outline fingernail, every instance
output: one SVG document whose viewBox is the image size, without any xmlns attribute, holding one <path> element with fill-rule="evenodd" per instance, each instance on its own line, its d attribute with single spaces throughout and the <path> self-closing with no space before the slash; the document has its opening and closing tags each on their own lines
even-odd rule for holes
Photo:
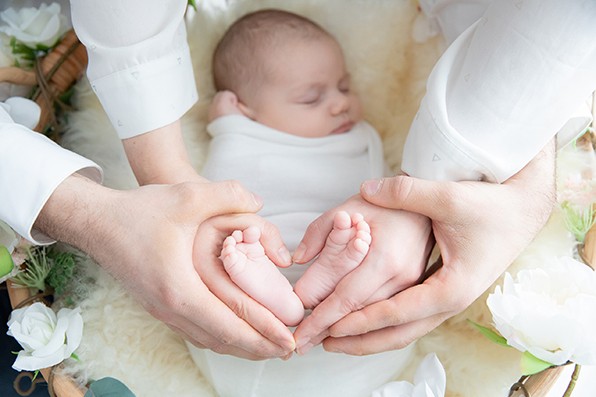
<svg viewBox="0 0 596 397">
<path fill-rule="evenodd" d="M 328 346 L 330 347 L 325 346 L 324 348 L 326 352 L 333 353 L 342 353 L 344 352 L 340 349 L 334 346 Z"/>
<path fill-rule="evenodd" d="M 263 203 L 263 199 L 258 195 L 254 193 L 252 193 L 253 199 L 256 205 L 260 207 L 262 207 Z"/>
<path fill-rule="evenodd" d="M 292 260 L 292 258 L 289 252 L 286 247 L 281 247 L 278 251 L 278 253 L 281 259 L 283 260 L 284 264 L 291 264 Z"/>
<path fill-rule="evenodd" d="M 305 244 L 301 242 L 295 251 L 293 256 L 293 260 L 296 262 L 300 263 L 306 252 L 306 246 Z"/>
<path fill-rule="evenodd" d="M 300 347 L 299 346 L 296 350 L 298 355 L 304 355 L 314 347 L 314 345 L 310 342 L 308 342 L 306 343 Z"/>
<path fill-rule="evenodd" d="M 281 357 L 282 360 L 285 361 L 289 360 L 293 355 L 293 352 L 291 352 L 285 356 Z"/>
<path fill-rule="evenodd" d="M 365 194 L 370 196 L 374 195 L 378 193 L 382 184 L 383 179 L 379 179 L 375 180 L 369 180 L 364 182 L 361 187 Z"/>
</svg>

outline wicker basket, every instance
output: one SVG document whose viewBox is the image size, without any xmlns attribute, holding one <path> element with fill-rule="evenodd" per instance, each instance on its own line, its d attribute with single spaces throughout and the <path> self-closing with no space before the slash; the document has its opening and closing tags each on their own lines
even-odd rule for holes
<svg viewBox="0 0 596 397">
<path fill-rule="evenodd" d="M 32 86 L 33 90 L 32 97 L 41 108 L 41 118 L 35 130 L 39 132 L 46 132 L 56 125 L 56 101 L 59 96 L 69 90 L 72 86 L 82 75 L 87 63 L 87 54 L 85 49 L 71 29 L 63 38 L 57 47 L 40 61 L 37 71 L 24 71 L 15 67 L 0 68 L 0 82 L 9 82 L 15 84 Z M 563 371 L 563 367 L 557 367 L 529 377 L 520 384 L 517 390 L 512 390 L 511 396 L 546 397 L 548 393 Z M 83 397 L 87 389 L 79 387 L 71 378 L 63 376 L 54 367 L 45 369 L 40 371 L 48 383 L 50 394 L 60 397 Z M 593 268 L 596 263 L 596 226 L 591 229 L 586 238 L 585 244 L 580 248 L 580 254 Z M 19 287 L 8 281 L 7 285 L 12 307 L 14 308 L 33 302 L 28 289 Z"/>
<path fill-rule="evenodd" d="M 31 99 L 35 101 L 41 108 L 40 120 L 34 130 L 38 132 L 45 132 L 53 130 L 57 127 L 58 122 L 56 118 L 56 107 L 61 104 L 59 97 L 70 89 L 75 82 L 81 77 L 87 64 L 87 53 L 85 47 L 80 43 L 73 30 L 69 30 L 54 49 L 35 64 L 35 70 L 28 71 L 15 67 L 0 68 L 0 82 L 4 82 L 32 87 Z"/>
</svg>

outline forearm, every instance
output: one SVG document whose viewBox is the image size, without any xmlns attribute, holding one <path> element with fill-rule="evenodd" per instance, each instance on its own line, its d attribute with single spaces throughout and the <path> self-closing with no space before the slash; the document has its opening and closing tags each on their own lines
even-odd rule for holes
<svg viewBox="0 0 596 397">
<path fill-rule="evenodd" d="M 123 145 L 133 171 L 140 185 L 167 183 L 175 183 L 187 181 L 205 181 L 196 172 L 191 164 L 182 138 L 181 123 L 178 121 L 144 134 L 123 140 Z"/>
<path fill-rule="evenodd" d="M 596 44 L 592 39 L 596 34 L 596 27 L 591 18 L 596 12 L 596 3 L 584 1 L 563 4 L 554 0 L 527 0 L 519 8 L 511 1 L 493 1 L 483 18 L 459 37 L 443 55 L 429 78 L 426 95 L 416 118 L 411 127 L 404 151 L 403 169 L 410 175 L 426 179 L 445 180 L 485 180 L 502 182 L 517 172 L 535 156 L 560 129 L 579 133 L 588 121 L 588 117 L 573 118 L 573 129 L 568 129 L 572 116 L 596 87 Z"/>
<path fill-rule="evenodd" d="M 107 224 L 110 216 L 114 213 L 114 201 L 110 201 L 111 190 L 78 174 L 73 174 L 64 180 L 55 190 L 43 207 L 33 226 L 41 232 L 53 239 L 67 243 L 84 251 L 91 254 L 93 244 L 108 236 Z"/>
</svg>

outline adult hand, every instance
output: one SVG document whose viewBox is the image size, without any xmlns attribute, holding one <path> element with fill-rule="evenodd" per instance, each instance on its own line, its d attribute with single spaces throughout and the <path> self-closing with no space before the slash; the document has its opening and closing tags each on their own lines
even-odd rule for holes
<svg viewBox="0 0 596 397">
<path fill-rule="evenodd" d="M 151 185 L 128 191 L 111 190 L 75 174 L 60 184 L 42 210 L 35 225 L 37 229 L 56 239 L 70 244 L 86 252 L 122 284 L 143 306 L 147 311 L 195 344 L 218 352 L 254 359 L 287 355 L 294 347 L 293 337 L 282 323 L 258 319 L 260 313 L 246 312 L 243 320 L 207 288 L 197 273 L 193 261 L 196 235 L 200 224 L 212 216 L 236 212 L 255 212 L 261 208 L 261 201 L 235 182 L 207 183 L 185 183 L 177 185 Z"/>
<path fill-rule="evenodd" d="M 326 212 L 309 226 L 302 241 L 294 255 L 294 261 L 298 263 L 306 263 L 320 252 L 332 227 L 334 214 L 341 210 L 351 213 L 361 213 L 371 229 L 372 240 L 369 251 L 363 262 L 339 282 L 334 291 L 315 308 L 310 315 L 299 325 L 294 334 L 299 354 L 304 354 L 313 346 L 319 343 L 329 335 L 329 327 L 346 315 L 376 301 L 383 300 L 419 281 L 426 265 L 433 242 L 429 220 L 424 216 L 404 211 L 389 210 L 366 202 L 360 195 L 356 195 L 337 208 Z"/>
<path fill-rule="evenodd" d="M 291 265 L 291 256 L 282 240 L 278 230 L 273 224 L 254 214 L 227 214 L 213 217 L 202 223 L 197 233 L 194 253 L 196 270 L 210 291 L 241 317 L 255 319 L 252 325 L 264 335 L 268 335 L 272 332 L 278 332 L 283 328 L 282 336 L 293 342 L 293 335 L 274 314 L 251 297 L 232 280 L 219 257 L 221 253 L 224 239 L 229 236 L 236 230 L 244 230 L 250 227 L 258 227 L 261 232 L 260 242 L 263 247 L 268 258 L 276 265 L 280 267 L 287 267 Z M 272 292 L 277 287 L 272 285 L 262 285 L 261 288 L 269 288 Z M 275 282 L 273 278 L 268 282 Z M 274 323 L 276 328 L 271 328 Z"/>
<path fill-rule="evenodd" d="M 433 232 L 442 256 L 443 266 L 422 283 L 407 289 L 390 298 L 349 314 L 330 328 L 330 337 L 323 343 L 327 350 L 359 355 L 401 348 L 427 333 L 450 317 L 464 310 L 492 284 L 532 240 L 546 222 L 552 209 L 555 197 L 554 170 L 554 145 L 551 144 L 520 172 L 501 185 L 481 182 L 434 182 L 399 176 L 363 185 L 362 194 L 364 198 L 377 205 L 389 208 L 409 210 L 423 214 L 432 219 Z"/>
</svg>

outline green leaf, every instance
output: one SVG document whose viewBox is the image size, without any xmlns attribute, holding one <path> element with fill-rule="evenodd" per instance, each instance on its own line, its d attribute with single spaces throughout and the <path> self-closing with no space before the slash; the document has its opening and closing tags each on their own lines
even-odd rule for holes
<svg viewBox="0 0 596 397">
<path fill-rule="evenodd" d="M 6 275 L 10 274 L 14 267 L 14 263 L 10 254 L 8 250 L 4 245 L 0 245 L 0 277 L 6 276 Z"/>
<path fill-rule="evenodd" d="M 131 390 L 118 380 L 110 377 L 105 377 L 94 382 L 90 384 L 89 390 L 85 393 L 84 397 L 135 397 Z"/>
<path fill-rule="evenodd" d="M 544 361 L 536 357 L 527 351 L 523 353 L 521 360 L 521 370 L 523 375 L 530 375 L 535 374 L 551 367 L 555 365 Z"/>
<path fill-rule="evenodd" d="M 491 341 L 498 344 L 503 346 L 510 347 L 507 343 L 506 339 L 492 330 L 486 327 L 480 325 L 468 319 L 467 321 L 473 325 L 479 332 Z"/>
<path fill-rule="evenodd" d="M 197 7 L 196 0 L 188 0 L 188 5 L 192 7 L 195 11 L 197 11 Z"/>
<path fill-rule="evenodd" d="M 47 253 L 48 260 L 52 265 L 50 270 L 45 278 L 45 282 L 49 285 L 54 288 L 56 294 L 61 295 L 63 294 L 69 282 L 72 278 L 75 270 L 76 262 L 78 258 L 76 254 L 69 252 L 62 252 L 55 249 L 51 249 Z"/>
</svg>

